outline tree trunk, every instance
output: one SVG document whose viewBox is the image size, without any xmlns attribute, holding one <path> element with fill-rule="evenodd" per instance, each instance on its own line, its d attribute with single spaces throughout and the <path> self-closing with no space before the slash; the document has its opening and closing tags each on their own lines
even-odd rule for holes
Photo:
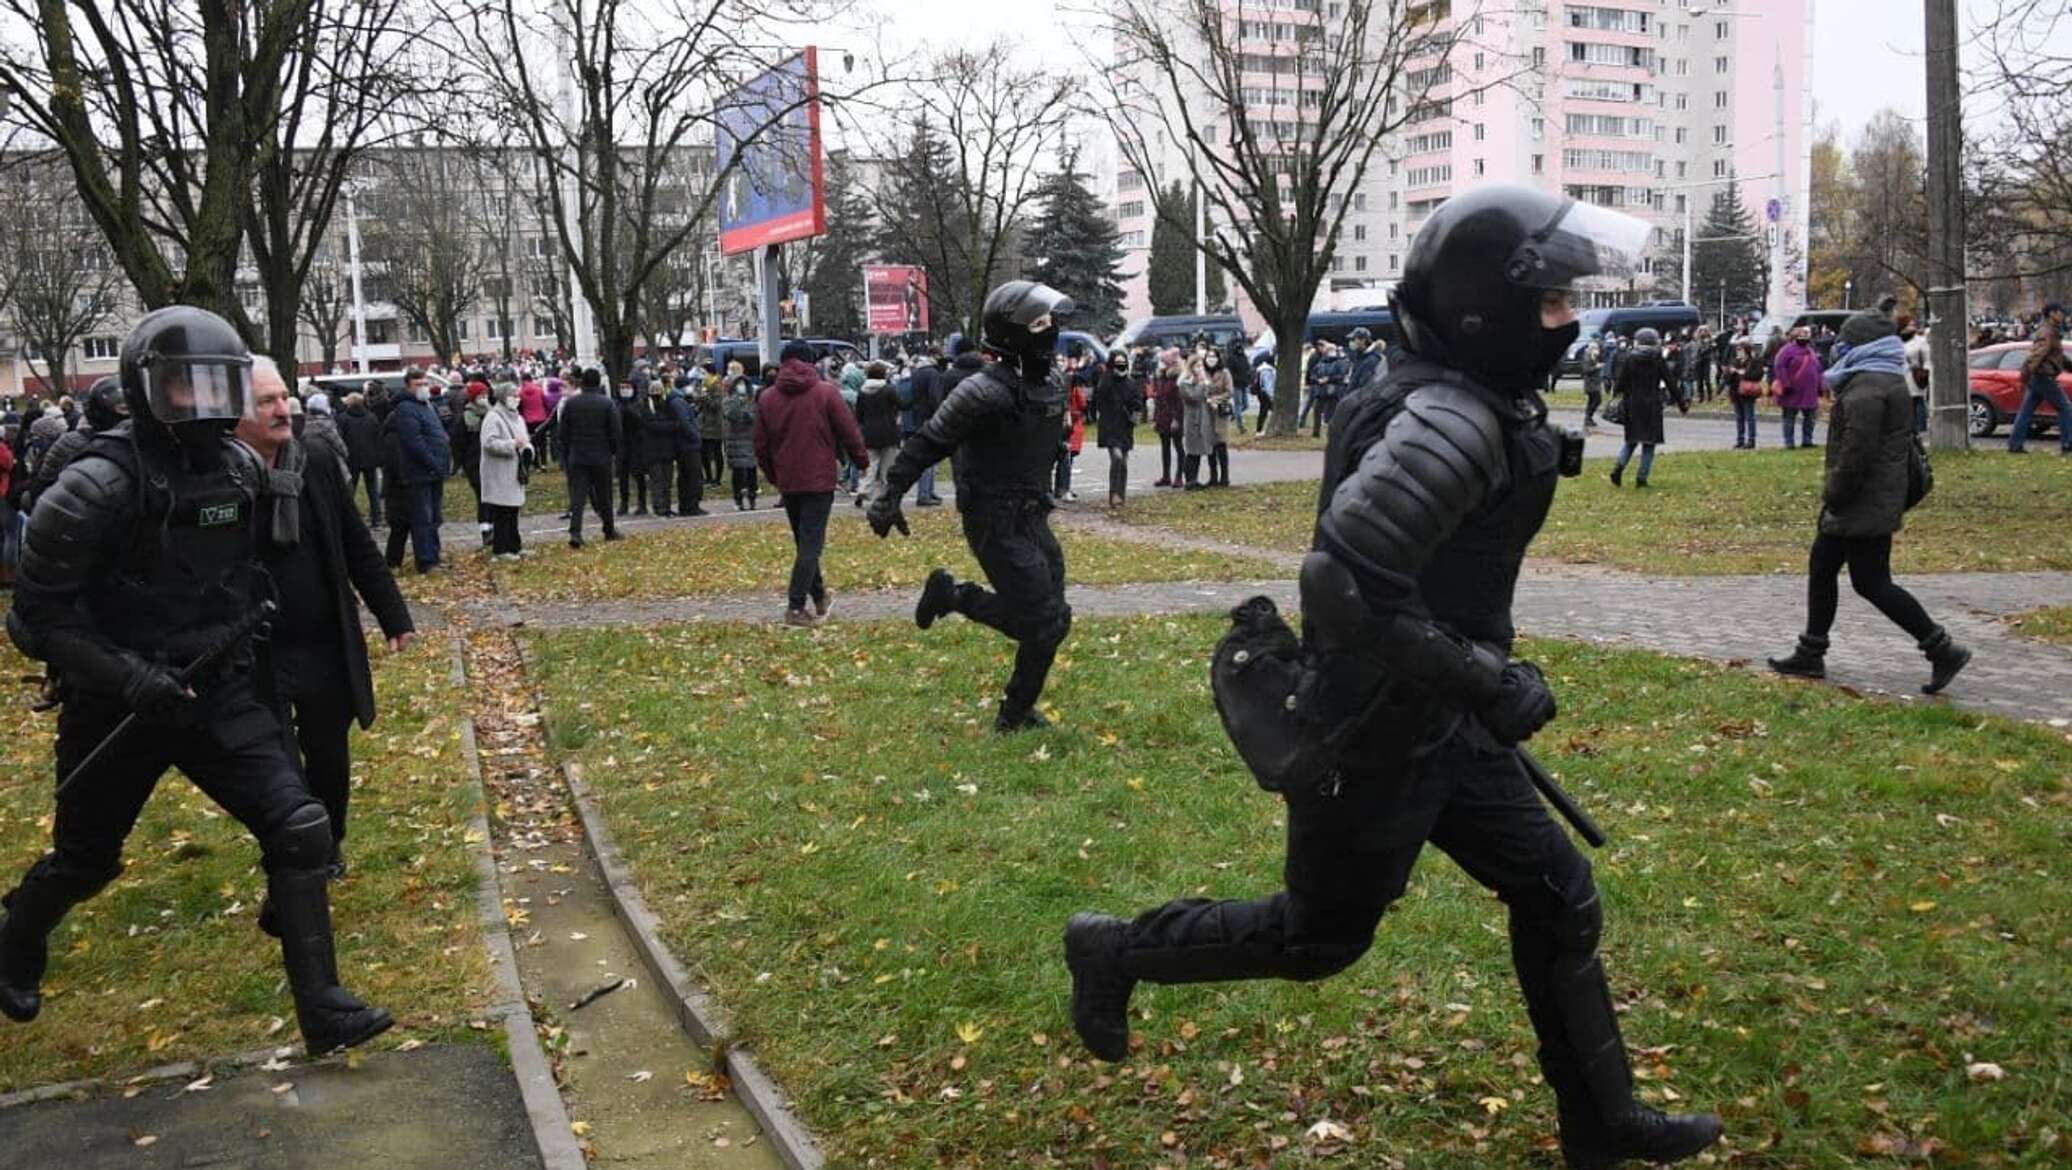
<svg viewBox="0 0 2072 1170">
<path fill-rule="evenodd" d="M 291 390 L 296 383 L 299 372 L 299 306 L 293 303 L 294 293 L 277 297 L 273 289 L 267 288 L 267 314 L 266 351 L 273 359 Z"/>
<path fill-rule="evenodd" d="M 1282 313 L 1273 323 L 1276 344 L 1275 361 L 1276 376 L 1274 402 L 1267 433 L 1273 437 L 1287 437 L 1296 434 L 1301 403 L 1305 389 L 1304 376 L 1308 311 L 1305 304 L 1297 313 Z"/>
</svg>

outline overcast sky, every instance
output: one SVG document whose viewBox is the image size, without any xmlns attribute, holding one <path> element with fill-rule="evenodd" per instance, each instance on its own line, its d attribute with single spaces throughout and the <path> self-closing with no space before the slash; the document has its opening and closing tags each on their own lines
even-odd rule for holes
<svg viewBox="0 0 2072 1170">
<path fill-rule="evenodd" d="M 1889 105 L 1918 120 L 1926 102 L 1923 63 L 1924 20 L 1921 0 L 1815 0 L 1814 88 L 1819 123 L 1839 123 L 1845 144 L 1876 111 Z M 1060 20 L 1035 20 L 1024 5 L 963 0 L 884 0 L 884 31 L 889 39 L 909 46 L 957 41 L 978 45 L 999 35 L 1020 41 L 1035 58 L 1062 68 L 1086 69 L 1089 56 L 1074 45 L 1074 33 L 1089 26 L 1087 19 L 1070 15 L 1071 0 L 1066 0 Z M 1959 0 L 1960 19 L 1969 33 L 1977 19 L 1994 10 L 1997 0 Z M 2072 18 L 2059 30 L 2065 40 L 2072 41 Z"/>
</svg>

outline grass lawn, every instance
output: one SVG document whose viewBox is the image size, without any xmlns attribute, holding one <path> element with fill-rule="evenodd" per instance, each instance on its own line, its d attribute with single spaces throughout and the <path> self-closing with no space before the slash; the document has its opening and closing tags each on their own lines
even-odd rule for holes
<svg viewBox="0 0 2072 1170">
<path fill-rule="evenodd" d="M 1284 451 L 1324 451 L 1328 442 L 1328 434 L 1312 437 L 1307 427 L 1290 436 L 1272 437 L 1256 434 L 1253 429 L 1258 425 L 1256 413 L 1248 414 L 1245 428 L 1241 431 L 1233 423 L 1230 434 L 1230 445 L 1237 449 Z M 1155 452 L 1159 446 L 1159 437 L 1153 426 L 1146 422 L 1138 425 L 1133 432 L 1133 443 L 1136 447 L 1149 449 Z M 1089 451 L 1094 450 L 1089 436 Z"/>
<path fill-rule="evenodd" d="M 1641 573 L 1678 576 L 1801 571 L 1818 515 L 1823 452 L 1741 451 L 1682 452 L 1664 448 L 1646 493 L 1608 485 L 1609 460 L 1590 460 L 1580 478 L 1562 482 L 1552 513 L 1531 550 L 1535 556 L 1577 563 L 1599 563 Z M 2008 458 L 1992 451 L 1935 457 L 1936 491 L 1910 515 L 1892 550 L 1895 572 L 2072 570 L 2072 543 L 2063 538 L 2064 469 L 2054 460 Z M 1306 549 L 1313 530 L 1316 486 L 1305 482 L 1239 486 L 1221 493 L 1160 493 L 1133 504 L 1120 518 L 1264 548 Z"/>
<path fill-rule="evenodd" d="M 524 515 L 540 514 L 555 515 L 567 510 L 567 483 L 563 468 L 558 464 L 551 468 L 537 469 L 530 478 L 522 511 Z M 464 476 L 454 475 L 445 482 L 443 502 L 444 516 L 448 522 L 471 520 L 475 514 L 475 496 Z"/>
<path fill-rule="evenodd" d="M 1173 896 L 1254 896 L 1277 888 L 1282 807 L 1242 774 L 1211 710 L 1202 662 L 1222 623 L 1213 618 L 1082 621 L 1051 680 L 1058 729 L 1004 740 L 986 732 L 1010 647 L 962 622 L 925 635 L 855 624 L 809 635 L 715 625 L 533 636 L 553 744 L 583 765 L 671 943 L 714 991 L 841 1165 L 900 1167 L 1407 1165 L 1438 1170 L 1549 1165 L 1553 1115 L 1509 968 L 1501 906 L 1441 858 L 1428 859 L 1366 959 L 1332 981 L 1142 989 L 1136 1002 L 1143 1048 L 1119 1067 L 1090 1063 L 1071 1031 L 1057 931 L 1075 908 L 1129 912 Z M 1647 1099 L 1719 1108 L 1728 1116 L 1729 1163 L 1752 1167 L 1887 1165 L 1861 1151 L 1936 1142 L 1952 1163 L 2039 1167 L 2065 1164 L 2072 917 L 2060 873 L 2072 825 L 2067 746 L 2060 734 L 1930 706 L 1881 703 L 1687 661 L 1567 644 L 1534 644 L 1565 705 L 1542 753 L 1614 838 L 1594 859 L 1608 905 L 1607 958 Z M 1351 1134 L 1343 1148 L 1307 1144 L 1307 1129 L 1328 1117 Z"/>
<path fill-rule="evenodd" d="M 266 888 L 257 846 L 243 829 L 177 774 L 166 776 L 128 841 L 122 879 L 72 912 L 54 935 L 43 1013 L 30 1026 L 0 1023 L 0 1091 L 82 1078 L 129 1074 L 170 1062 L 227 1055 L 275 1044 L 300 1044 L 275 942 L 258 931 L 255 913 Z M 468 1035 L 470 1015 L 489 1002 L 492 986 L 477 923 L 476 872 L 465 835 L 470 808 L 458 723 L 463 708 L 448 682 L 449 648 L 444 639 L 426 639 L 399 658 L 375 651 L 381 716 L 372 732 L 354 732 L 355 793 L 348 841 L 351 875 L 332 895 L 342 970 L 347 987 L 396 1014 L 399 1025 L 376 1045 Z M 50 844 L 53 714 L 30 714 L 33 688 L 16 680 L 40 671 L 7 648 L 0 651 L 13 729 L 0 753 L 0 879 L 7 889 Z"/>
<path fill-rule="evenodd" d="M 2009 624 L 2022 636 L 2064 644 L 2072 645 L 2072 607 L 2044 607 L 2011 617 Z"/>
<path fill-rule="evenodd" d="M 1571 389 L 1566 381 L 1564 387 L 1553 394 L 1544 396 L 1550 408 L 1557 410 L 1582 411 L 1587 408 L 1587 397 L 1578 380 Z M 1733 409 L 1730 401 L 1718 395 L 1709 402 L 1692 401 L 1690 412 L 1691 416 L 1700 416 L 1733 418 Z M 1781 418 L 1780 409 L 1763 399 L 1758 401 L 1759 426 L 1764 422 L 1771 422 L 1772 428 L 1759 432 L 1765 435 L 1775 434 L 1774 426 L 1781 425 L 1775 421 Z M 1608 392 L 1600 402 L 1600 418 L 1602 405 L 1608 405 L 1611 400 Z"/>
<path fill-rule="evenodd" d="M 516 564 L 495 565 L 497 587 L 508 596 L 538 600 L 611 599 L 680 596 L 779 589 L 787 583 L 794 551 L 787 524 L 769 523 L 703 523 L 638 533 L 611 545 L 595 539 L 578 551 L 559 541 L 538 544 L 538 555 Z M 858 510 L 838 495 L 822 568 L 832 591 L 917 587 L 935 565 L 946 566 L 961 577 L 978 573 L 952 507 L 908 510 L 912 536 L 877 539 Z M 1075 586 L 1175 580 L 1225 580 L 1272 577 L 1283 572 L 1268 561 L 1214 554 L 1166 550 L 1127 540 L 1094 535 L 1055 524 L 1066 557 L 1070 582 Z"/>
</svg>

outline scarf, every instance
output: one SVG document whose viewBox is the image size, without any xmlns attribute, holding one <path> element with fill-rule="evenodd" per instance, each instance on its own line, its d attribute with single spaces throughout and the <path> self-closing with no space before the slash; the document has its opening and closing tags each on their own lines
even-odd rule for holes
<svg viewBox="0 0 2072 1170">
<path fill-rule="evenodd" d="M 1857 374 L 1866 372 L 1887 373 L 1904 377 L 1907 372 L 1904 344 L 1896 335 L 1889 335 L 1850 349 L 1823 375 L 1829 389 L 1837 389 L 1847 380 Z"/>
<path fill-rule="evenodd" d="M 270 538 L 276 546 L 291 547 L 299 543 L 300 529 L 299 500 L 303 484 L 303 473 L 307 459 L 306 450 L 300 442 L 289 442 L 280 449 L 275 466 L 267 469 L 264 494 L 270 502 Z"/>
</svg>

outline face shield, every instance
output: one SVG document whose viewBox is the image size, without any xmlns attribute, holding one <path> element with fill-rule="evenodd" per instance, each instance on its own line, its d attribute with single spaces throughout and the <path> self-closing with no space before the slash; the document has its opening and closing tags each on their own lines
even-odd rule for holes
<svg viewBox="0 0 2072 1170">
<path fill-rule="evenodd" d="M 1076 306 L 1070 297 L 1046 285 L 1039 285 L 1033 287 L 1020 301 L 1010 315 L 1010 322 L 1032 334 L 1048 333 L 1057 327 L 1056 318 L 1069 315 L 1075 311 Z"/>
<path fill-rule="evenodd" d="M 1573 200 L 1565 200 L 1547 224 L 1530 235 L 1515 250 L 1505 268 L 1506 279 L 1519 286 L 1541 290 L 1568 290 L 1581 278 L 1595 276 L 1626 278 L 1638 271 L 1652 229 L 1645 222 L 1633 216 Z"/>
<path fill-rule="evenodd" d="M 146 399 L 154 418 L 167 425 L 203 421 L 235 421 L 249 414 L 253 399 L 250 357 L 186 355 L 151 358 L 142 368 Z"/>
</svg>

